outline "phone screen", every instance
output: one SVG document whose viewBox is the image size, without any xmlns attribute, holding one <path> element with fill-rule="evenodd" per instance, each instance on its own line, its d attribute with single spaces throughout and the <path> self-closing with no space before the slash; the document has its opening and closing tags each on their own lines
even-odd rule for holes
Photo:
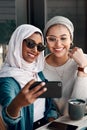
<svg viewBox="0 0 87 130">
<path fill-rule="evenodd" d="M 65 124 L 60 122 L 54 122 L 50 123 L 47 127 L 51 129 L 52 130 L 75 130 L 79 127 L 74 125 L 69 124 Z"/>
</svg>

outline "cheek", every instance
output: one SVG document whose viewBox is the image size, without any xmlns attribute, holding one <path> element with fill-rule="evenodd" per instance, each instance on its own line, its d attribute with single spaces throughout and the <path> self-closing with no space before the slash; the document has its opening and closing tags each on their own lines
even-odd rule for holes
<svg viewBox="0 0 87 130">
<path fill-rule="evenodd" d="M 54 46 L 47 44 L 47 48 L 50 49 Z"/>
<path fill-rule="evenodd" d="M 22 57 L 25 58 L 27 51 L 27 50 L 26 46 L 23 46 L 22 51 Z"/>
<path fill-rule="evenodd" d="M 66 42 L 65 47 L 68 49 L 70 49 L 72 41 L 70 39 Z"/>
<path fill-rule="evenodd" d="M 66 44 L 68 45 L 65 45 L 65 48 L 70 49 L 70 44 Z"/>
</svg>

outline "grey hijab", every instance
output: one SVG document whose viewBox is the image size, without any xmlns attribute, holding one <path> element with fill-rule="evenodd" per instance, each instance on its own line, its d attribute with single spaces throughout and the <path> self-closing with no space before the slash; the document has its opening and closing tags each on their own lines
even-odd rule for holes
<svg viewBox="0 0 87 130">
<path fill-rule="evenodd" d="M 71 36 L 73 40 L 73 36 L 74 28 L 73 24 L 68 18 L 61 16 L 56 16 L 54 17 L 48 21 L 46 25 L 45 26 L 44 32 L 44 36 L 46 36 L 47 31 L 52 25 L 59 24 L 65 25 L 69 31 L 71 35 Z"/>
</svg>

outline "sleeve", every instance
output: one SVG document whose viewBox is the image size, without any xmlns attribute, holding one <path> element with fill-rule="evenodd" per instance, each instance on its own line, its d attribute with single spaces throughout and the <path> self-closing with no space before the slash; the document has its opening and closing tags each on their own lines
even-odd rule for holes
<svg viewBox="0 0 87 130">
<path fill-rule="evenodd" d="M 74 85 L 73 91 L 71 97 L 72 98 L 80 98 L 86 100 L 87 100 L 87 77 L 77 77 Z"/>
<path fill-rule="evenodd" d="M 18 119 L 13 119 L 7 116 L 5 107 L 2 112 L 3 118 L 5 121 L 7 125 L 12 125 L 17 124 L 20 120 L 22 116 L 21 111 L 20 113 L 20 117 L 16 118 Z"/>
<path fill-rule="evenodd" d="M 86 100 L 87 100 L 87 77 L 83 77 L 77 76 L 75 81 L 73 91 L 71 97 L 72 98 L 80 98 Z M 87 54 L 85 54 L 84 55 L 87 59 Z"/>
<path fill-rule="evenodd" d="M 49 117 L 52 117 L 56 119 L 60 116 L 57 110 L 56 104 L 54 103 L 53 99 L 49 98 L 47 98 L 46 101 L 46 107 L 45 116 L 47 120 Z"/>
<path fill-rule="evenodd" d="M 4 79 L 3 81 L 0 77 L 0 103 L 2 106 L 2 116 L 4 120 L 6 123 L 7 124 L 14 124 L 18 122 L 19 122 L 19 121 L 21 118 L 22 114 L 20 114 L 20 117 L 16 119 L 15 120 L 8 117 L 6 113 L 6 107 L 8 106 L 18 93 L 19 91 L 19 87 L 17 83 L 12 80 L 10 80 L 10 78 L 5 79 L 7 80 Z"/>
</svg>

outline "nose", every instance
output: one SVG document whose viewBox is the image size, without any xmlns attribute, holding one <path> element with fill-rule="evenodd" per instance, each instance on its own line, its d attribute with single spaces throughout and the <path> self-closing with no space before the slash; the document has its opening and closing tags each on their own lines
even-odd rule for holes
<svg viewBox="0 0 87 130">
<path fill-rule="evenodd" d="M 35 52 L 39 51 L 37 49 L 37 47 L 36 45 L 33 49 L 34 53 Z"/>
<path fill-rule="evenodd" d="M 56 41 L 56 45 L 58 46 L 62 44 L 60 40 L 58 38 Z"/>
</svg>

